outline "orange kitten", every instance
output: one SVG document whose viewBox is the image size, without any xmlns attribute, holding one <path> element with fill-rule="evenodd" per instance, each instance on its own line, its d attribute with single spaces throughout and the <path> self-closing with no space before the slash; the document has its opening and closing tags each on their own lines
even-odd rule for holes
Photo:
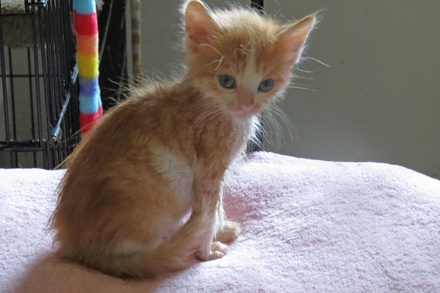
<svg viewBox="0 0 440 293">
<path fill-rule="evenodd" d="M 193 0 L 187 2 L 184 10 L 187 70 L 180 80 L 149 84 L 135 94 L 106 113 L 96 128 L 86 135 L 67 161 L 67 171 L 61 183 L 59 200 L 53 219 L 60 254 L 64 257 L 112 275 L 124 277 L 147 277 L 187 267 L 190 259 L 195 255 L 202 261 L 213 260 L 223 257 L 228 249 L 225 243 L 233 241 L 240 232 L 239 224 L 226 220 L 222 204 L 222 183 L 225 172 L 232 161 L 243 153 L 248 139 L 255 133 L 256 116 L 285 89 L 291 77 L 291 69 L 298 60 L 305 41 L 315 22 L 315 14 L 295 23 L 282 25 L 251 10 L 237 9 L 211 12 L 201 1 Z"/>
</svg>

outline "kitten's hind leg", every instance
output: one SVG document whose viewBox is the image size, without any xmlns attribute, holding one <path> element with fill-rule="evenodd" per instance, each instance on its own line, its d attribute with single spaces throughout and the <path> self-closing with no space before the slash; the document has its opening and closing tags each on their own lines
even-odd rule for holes
<svg viewBox="0 0 440 293">
<path fill-rule="evenodd" d="M 221 230 L 217 231 L 217 233 L 215 237 L 216 240 L 221 242 L 224 243 L 230 243 L 234 241 L 237 238 L 241 231 L 241 228 L 239 224 L 235 222 L 231 221 L 225 221 Z"/>
</svg>

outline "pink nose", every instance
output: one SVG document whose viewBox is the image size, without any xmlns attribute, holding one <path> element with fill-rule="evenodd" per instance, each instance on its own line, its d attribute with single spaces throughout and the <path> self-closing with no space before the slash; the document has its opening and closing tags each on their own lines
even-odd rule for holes
<svg viewBox="0 0 440 293">
<path fill-rule="evenodd" d="M 247 91 L 239 90 L 237 94 L 238 94 L 238 98 L 239 106 L 240 110 L 247 112 L 251 111 L 254 107 L 255 105 L 255 101 L 253 93 Z"/>
</svg>

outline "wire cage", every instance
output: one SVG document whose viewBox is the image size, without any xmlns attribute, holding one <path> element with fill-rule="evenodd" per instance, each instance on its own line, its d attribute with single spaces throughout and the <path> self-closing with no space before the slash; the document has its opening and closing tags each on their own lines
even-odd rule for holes
<svg viewBox="0 0 440 293">
<path fill-rule="evenodd" d="M 78 107 L 75 56 L 75 48 L 74 37 L 70 19 L 72 8 L 71 1 L 61 0 L 30 0 L 14 1 L 17 5 L 11 6 L 13 1 L 0 0 L 0 167 L 40 167 L 48 169 L 54 168 L 66 158 L 78 141 L 79 137 L 76 133 L 79 129 Z"/>
<path fill-rule="evenodd" d="M 78 91 L 75 38 L 72 25 L 72 0 L 0 0 L 0 168 L 37 167 L 52 169 L 61 163 L 69 155 L 80 139 Z M 99 79 L 104 109 L 111 107 L 115 101 L 121 99 L 120 86 L 124 87 L 128 82 L 126 48 L 125 0 L 97 0 L 99 29 L 100 65 L 100 75 Z"/>
</svg>

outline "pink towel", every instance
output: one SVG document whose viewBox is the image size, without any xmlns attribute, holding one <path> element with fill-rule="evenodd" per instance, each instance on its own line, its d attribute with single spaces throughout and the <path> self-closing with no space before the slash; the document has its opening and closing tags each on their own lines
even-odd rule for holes
<svg viewBox="0 0 440 293">
<path fill-rule="evenodd" d="M 53 255 L 52 234 L 46 227 L 56 201 L 55 190 L 63 172 L 34 169 L 0 170 L 0 292 L 96 292 L 125 292 L 328 292 L 440 292 L 440 182 L 410 170 L 397 166 L 373 163 L 342 163 L 307 160 L 267 153 L 256 153 L 245 162 L 237 163 L 228 174 L 225 204 L 228 215 L 242 224 L 243 231 L 235 243 L 230 246 L 228 254 L 220 260 L 198 263 L 186 270 L 151 280 L 122 280 L 58 259 Z"/>
</svg>

